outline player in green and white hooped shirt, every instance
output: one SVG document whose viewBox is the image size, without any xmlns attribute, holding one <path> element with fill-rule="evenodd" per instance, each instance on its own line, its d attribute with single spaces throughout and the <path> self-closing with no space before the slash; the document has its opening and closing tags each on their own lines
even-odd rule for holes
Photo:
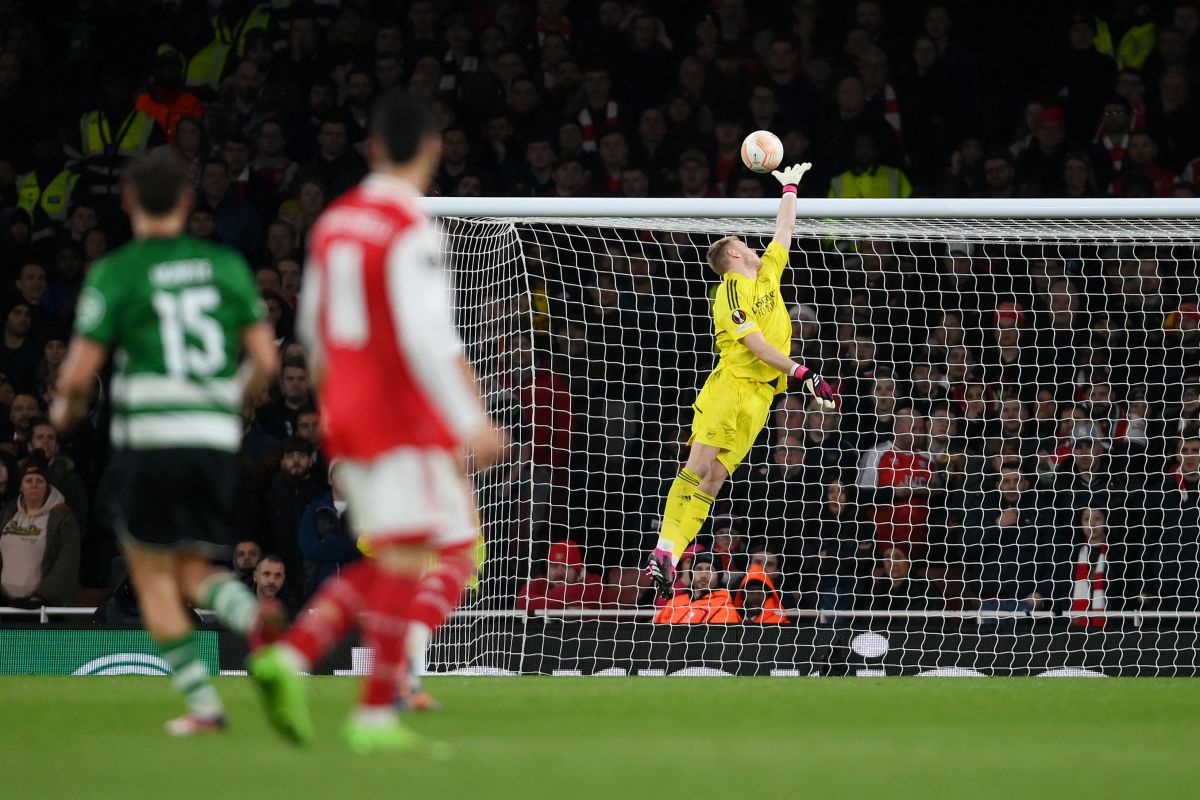
<svg viewBox="0 0 1200 800">
<path fill-rule="evenodd" d="M 197 655 L 185 602 L 213 609 L 226 627 L 245 635 L 262 634 L 264 626 L 283 623 L 280 610 L 259 605 L 252 592 L 226 572 L 215 571 L 208 560 L 228 545 L 234 463 L 241 435 L 240 403 L 244 392 L 255 392 L 276 374 L 278 357 L 248 266 L 238 253 L 182 235 L 192 204 L 186 168 L 172 152 L 161 149 L 127 168 L 122 197 L 136 240 L 97 263 L 89 273 L 78 304 L 76 326 L 51 409 L 51 421 L 63 431 L 84 415 L 98 374 L 111 352 L 115 364 L 111 388 L 115 527 L 121 539 L 146 626 L 174 670 L 174 682 L 187 700 L 188 714 L 167 724 L 168 733 L 183 735 L 224 728 L 223 708 Z M 244 349 L 248 356 L 247 369 L 239 370 L 239 353 Z"/>
</svg>

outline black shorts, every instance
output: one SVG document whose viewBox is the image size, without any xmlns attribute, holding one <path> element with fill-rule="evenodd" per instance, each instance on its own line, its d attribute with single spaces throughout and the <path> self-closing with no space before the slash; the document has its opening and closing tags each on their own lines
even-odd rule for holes
<svg viewBox="0 0 1200 800">
<path fill-rule="evenodd" d="M 205 448 L 169 448 L 154 450 L 125 450 L 115 452 L 110 466 L 113 491 L 114 529 L 122 542 L 148 549 L 197 553 L 213 559 L 225 559 L 231 555 L 231 525 L 238 469 L 236 454 Z"/>
</svg>

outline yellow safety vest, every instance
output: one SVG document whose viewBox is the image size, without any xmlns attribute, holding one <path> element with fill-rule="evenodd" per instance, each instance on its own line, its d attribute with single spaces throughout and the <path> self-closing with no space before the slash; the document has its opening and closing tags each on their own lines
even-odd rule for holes
<svg viewBox="0 0 1200 800">
<path fill-rule="evenodd" d="M 65 221 L 70 204 L 70 200 L 80 176 L 69 170 L 63 170 L 48 183 L 44 190 L 40 188 L 36 172 L 30 172 L 18 177 L 16 183 L 18 195 L 18 206 L 34 217 L 36 209 L 40 207 L 49 219 L 56 222 Z"/>
<path fill-rule="evenodd" d="M 1115 58 L 1119 69 L 1131 68 L 1140 69 L 1153 51 L 1156 43 L 1156 32 L 1154 22 L 1149 22 L 1129 28 L 1122 36 L 1115 48 L 1110 27 L 1105 21 L 1095 17 L 1096 34 L 1094 38 L 1094 44 L 1098 52 Z"/>
<path fill-rule="evenodd" d="M 145 154 L 157 124 L 153 117 L 134 109 L 126 117 L 114 135 L 109 123 L 102 110 L 96 110 L 85 113 L 81 118 L 80 126 L 83 158 L 88 158 L 105 155 L 110 156 L 118 155 L 129 158 Z"/>
<path fill-rule="evenodd" d="M 246 34 L 255 29 L 267 29 L 270 18 L 270 8 L 262 6 L 254 9 L 231 30 L 219 15 L 214 15 L 212 22 L 214 33 L 214 39 L 192 57 L 187 66 L 186 75 L 187 86 L 192 89 L 204 89 L 219 90 L 229 56 L 233 52 L 239 56 L 244 55 Z"/>
<path fill-rule="evenodd" d="M 908 179 L 902 171 L 888 166 L 880 166 L 858 175 L 850 169 L 833 178 L 828 197 L 833 198 L 909 198 L 912 194 L 912 187 Z"/>
</svg>

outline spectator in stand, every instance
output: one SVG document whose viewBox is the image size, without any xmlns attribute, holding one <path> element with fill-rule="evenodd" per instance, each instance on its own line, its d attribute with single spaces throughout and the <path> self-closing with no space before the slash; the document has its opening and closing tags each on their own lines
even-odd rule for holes
<svg viewBox="0 0 1200 800">
<path fill-rule="evenodd" d="M 357 184 L 367 173 L 366 163 L 350 143 L 347 121 L 341 114 L 329 113 L 321 118 L 318 128 L 316 155 L 301 169 L 304 179 L 317 181 L 328 198 L 336 198 Z"/>
<path fill-rule="evenodd" d="M 723 572 L 711 554 L 698 554 L 689 568 L 686 588 L 676 591 L 675 596 L 658 610 L 653 621 L 659 624 L 735 624 L 741 622 L 741 616 L 730 592 L 723 587 L 724 579 Z"/>
<path fill-rule="evenodd" d="M 346 510 L 348 503 L 343 494 L 338 476 L 338 461 L 333 461 L 327 471 L 330 491 L 307 506 L 301 519 L 299 530 L 299 547 L 305 561 L 305 582 L 304 597 L 310 597 L 327 578 L 339 574 L 344 566 L 358 559 L 360 555 Z"/>
<path fill-rule="evenodd" d="M 841 480 L 850 483 L 854 481 L 858 450 L 853 435 L 841 431 L 842 415 L 837 411 L 825 411 L 814 409 L 808 411 L 804 421 L 804 463 L 806 470 L 818 474 L 821 485 L 828 485 L 834 480 Z"/>
<path fill-rule="evenodd" d="M 235 543 L 234 555 L 232 564 L 234 573 L 237 578 L 249 586 L 253 587 L 253 577 L 254 569 L 263 557 L 262 547 L 255 540 L 242 540 Z"/>
<path fill-rule="evenodd" d="M 799 590 L 805 592 L 813 590 L 817 571 L 817 544 L 815 538 L 804 534 L 818 516 L 821 503 L 823 470 L 819 464 L 814 468 L 807 467 L 806 448 L 801 435 L 780 435 L 771 451 L 769 464 L 755 468 L 749 491 L 750 505 L 772 523 L 772 535 L 782 543 L 786 571 L 789 576 L 810 576 L 812 580 L 801 579 Z"/>
<path fill-rule="evenodd" d="M 284 363 L 281 369 L 277 392 L 273 392 L 271 400 L 265 405 L 256 410 L 256 419 L 263 430 L 280 439 L 295 435 L 298 433 L 297 416 L 301 410 L 314 404 L 310 385 L 307 366 L 301 359 L 290 359 Z"/>
<path fill-rule="evenodd" d="M 1059 192 L 1064 162 L 1067 154 L 1072 148 L 1066 136 L 1066 115 L 1060 106 L 1049 106 L 1043 110 L 1038 118 L 1032 143 L 1019 156 L 1016 163 L 1017 182 L 1021 187 L 1021 194 L 1036 197 L 1053 196 Z M 1090 115 L 1088 119 L 1094 119 L 1096 115 Z"/>
<path fill-rule="evenodd" d="M 880 163 L 880 147 L 873 133 L 861 132 L 854 135 L 853 166 L 832 179 L 829 192 L 830 198 L 909 198 L 914 190 L 908 178 L 900 169 Z"/>
<path fill-rule="evenodd" d="M 983 161 L 983 179 L 984 186 L 974 196 L 993 199 L 1013 198 L 1017 196 L 1017 171 L 1013 158 L 1007 150 L 997 149 L 990 152 Z"/>
<path fill-rule="evenodd" d="M 878 611 L 938 611 L 945 605 L 940 593 L 929 581 L 913 574 L 914 568 L 905 550 L 900 547 L 889 547 L 883 551 L 873 572 L 868 594 L 864 593 L 856 598 L 860 608 Z"/>
<path fill-rule="evenodd" d="M 667 136 L 667 119 L 660 109 L 650 108 L 642 112 L 639 118 L 637 130 L 637 137 L 632 146 L 632 159 L 645 165 L 651 179 L 651 184 L 656 193 L 662 193 L 666 184 L 669 172 L 676 166 L 675 155 L 678 143 L 670 141 Z"/>
<path fill-rule="evenodd" d="M 1112 184 L 1121 173 L 1128 154 L 1131 139 L 1132 121 L 1132 108 L 1128 100 L 1117 94 L 1108 100 L 1103 107 L 1099 130 L 1089 150 L 1090 160 L 1095 169 L 1097 185 L 1106 189 Z"/>
<path fill-rule="evenodd" d="M 281 220 L 275 220 L 268 225 L 266 239 L 266 248 L 270 263 L 276 265 L 284 259 L 292 258 L 297 251 L 297 241 L 296 232 L 289 223 Z"/>
<path fill-rule="evenodd" d="M 588 172 L 579 158 L 563 158 L 556 167 L 553 173 L 554 184 L 548 196 L 563 197 L 588 196 L 591 192 Z"/>
<path fill-rule="evenodd" d="M 1058 546 L 1054 508 L 1041 507 L 1037 490 L 1031 489 L 1030 481 L 1019 466 L 1001 466 L 999 483 L 996 489 L 986 491 L 971 500 L 962 532 L 964 558 L 969 594 L 979 599 L 985 610 L 1035 610 L 1045 607 L 1054 596 L 1051 583 L 1053 566 L 1058 560 L 1054 550 Z"/>
<path fill-rule="evenodd" d="M 739 586 L 740 606 L 742 619 L 746 624 L 761 625 L 789 625 L 791 621 L 784 611 L 782 596 L 776 587 L 775 582 L 763 565 L 752 561 Z"/>
<path fill-rule="evenodd" d="M 1077 435 L 1071 445 L 1070 453 L 1057 464 L 1055 483 L 1055 498 L 1061 513 L 1097 505 L 1104 505 L 1109 495 L 1111 479 L 1107 469 L 1107 445 L 1102 439 L 1087 435 Z M 1091 434 L 1092 430 L 1085 430 L 1080 433 Z"/>
<path fill-rule="evenodd" d="M 837 82 L 835 107 L 827 116 L 827 124 L 822 140 L 827 146 L 831 172 L 835 174 L 853 167 L 856 162 L 857 137 L 860 133 L 870 135 L 875 142 L 877 157 L 880 163 L 892 165 L 903 163 L 893 129 L 882 117 L 871 112 L 867 104 L 866 90 L 861 79 L 857 77 L 846 77 Z"/>
<path fill-rule="evenodd" d="M 75 465 L 71 457 L 61 454 L 57 429 L 42 416 L 31 420 L 29 426 L 30 433 L 29 448 L 31 457 L 44 462 L 50 484 L 60 491 L 76 519 L 85 530 L 88 522 L 89 501 L 86 486 L 75 470 Z"/>
<path fill-rule="evenodd" d="M 711 553 L 715 559 L 716 569 L 730 582 L 738 582 L 744 574 L 748 564 L 746 549 L 745 523 L 741 521 L 730 520 L 714 522 L 712 533 L 713 546 Z"/>
<path fill-rule="evenodd" d="M 717 197 L 717 193 L 710 181 L 710 172 L 707 157 L 700 149 L 689 149 L 681 154 L 678 165 L 679 197 L 686 198 Z"/>
<path fill-rule="evenodd" d="M 932 465 L 924 446 L 924 421 L 918 417 L 911 403 L 905 402 L 897 407 L 892 438 L 865 456 L 858 477 L 859 498 L 862 505 L 871 507 L 876 539 L 880 552 L 889 545 L 905 546 L 913 558 L 923 558 L 926 549 L 929 488 L 932 477 Z"/>
<path fill-rule="evenodd" d="M 78 522 L 59 491 L 51 485 L 45 464 L 33 458 L 22 466 L 19 495 L 0 511 L 0 603 L 25 607 L 56 606 L 73 606 L 79 603 L 80 534 Z"/>
<path fill-rule="evenodd" d="M 22 393 L 14 396 L 9 405 L 9 413 L 7 435 L 7 444 L 12 447 L 15 455 L 24 456 L 27 452 L 31 436 L 31 426 L 33 421 L 41 417 L 43 413 L 36 396 L 31 393 Z"/>
<path fill-rule="evenodd" d="M 1091 162 L 1085 154 L 1078 152 L 1074 152 L 1067 155 L 1063 168 L 1063 197 L 1070 198 L 1088 198 L 1100 196 L 1096 179 L 1093 173 Z"/>
<path fill-rule="evenodd" d="M 326 493 L 328 486 L 323 476 L 314 470 L 314 451 L 310 443 L 296 435 L 284 440 L 279 461 L 279 468 L 265 497 L 265 509 L 271 540 L 263 542 L 265 550 L 279 554 L 293 576 L 303 575 L 303 560 L 299 539 L 300 522 L 308 505 Z"/>
<path fill-rule="evenodd" d="M 1191 424 L 1181 433 L 1178 442 L 1175 462 L 1158 485 L 1151 486 L 1145 497 L 1145 507 L 1149 512 L 1139 539 L 1144 543 L 1145 553 L 1141 560 L 1146 569 L 1143 592 L 1147 597 L 1146 603 L 1155 610 L 1190 612 L 1200 611 L 1200 538 L 1195 534 L 1200 528 L 1200 426 Z M 1131 552 L 1130 561 L 1136 560 Z"/>
<path fill-rule="evenodd" d="M 1130 136 L 1128 155 L 1117 178 L 1111 186 L 1111 193 L 1120 196 L 1131 196 L 1131 183 L 1136 179 L 1148 181 L 1153 185 L 1153 196 L 1166 197 L 1177 180 L 1175 173 L 1158 164 L 1158 148 L 1152 135 L 1147 130 L 1134 130 Z"/>
<path fill-rule="evenodd" d="M 565 382 L 550 370 L 540 354 L 535 355 L 532 339 L 525 333 L 512 338 L 507 389 L 515 394 L 532 431 L 532 454 L 529 464 L 533 486 L 534 525 L 543 524 L 549 516 L 550 490 L 559 484 L 558 471 L 566 465 L 572 433 L 572 401 Z"/>
<path fill-rule="evenodd" d="M 146 154 L 152 148 L 166 143 L 165 135 L 152 116 L 137 110 L 134 83 L 127 67 L 117 57 L 104 66 L 100 79 L 100 105 L 84 113 L 75 129 L 80 135 L 67 145 L 68 155 L 77 160 L 75 168 L 84 175 L 80 190 L 89 192 L 92 201 L 109 209 L 116 209 L 120 200 L 120 182 L 123 169 L 133 158 Z"/>
<path fill-rule="evenodd" d="M 820 554 L 821 560 L 821 576 L 818 588 L 818 608 L 825 610 L 848 610 L 853 608 L 859 594 L 867 590 L 862 584 L 869 576 L 874 560 L 875 545 L 872 535 L 862 520 L 856 501 L 856 487 L 839 479 L 831 481 L 824 489 L 824 500 L 819 517 L 821 534 Z"/>
<path fill-rule="evenodd" d="M 1148 124 L 1156 133 L 1156 139 L 1161 145 L 1163 163 L 1172 171 L 1181 169 L 1190 157 L 1195 155 L 1196 142 L 1200 140 L 1200 107 L 1192 92 L 1196 71 L 1194 66 L 1189 69 L 1174 67 L 1167 69 L 1160 78 L 1158 89 L 1158 103 L 1150 105 Z"/>
<path fill-rule="evenodd" d="M 1033 361 L 1039 355 L 1030 347 L 1032 343 L 1028 334 L 1026 309 L 1016 301 L 1005 301 L 997 306 L 993 319 L 994 324 L 990 331 L 992 340 L 985 348 L 981 360 L 984 380 L 993 385 L 1001 385 L 1008 391 L 1020 394 L 1026 394 L 1036 387 L 1037 368 Z"/>
<path fill-rule="evenodd" d="M 31 333 L 33 314 L 31 307 L 23 300 L 18 300 L 9 306 L 5 315 L 3 348 L 0 348 L 0 373 L 6 376 L 16 391 L 29 391 L 34 389 L 35 374 L 39 358 L 39 354 Z"/>
<path fill-rule="evenodd" d="M 601 136 L 599 146 L 599 154 L 601 165 L 599 180 L 601 192 L 607 196 L 622 196 L 621 175 L 628 161 L 629 149 L 623 132 L 615 130 L 607 132 Z"/>
<path fill-rule="evenodd" d="M 27 260 L 18 267 L 16 279 L 13 283 L 16 299 L 29 307 L 31 314 L 31 332 L 36 335 L 41 335 L 59 320 L 42 303 L 48 284 L 46 268 L 40 260 Z"/>
<path fill-rule="evenodd" d="M 1113 59 L 1098 52 L 1095 47 L 1096 27 L 1095 17 L 1088 13 L 1078 13 L 1071 17 L 1068 33 L 1069 49 L 1063 55 L 1048 88 L 1050 94 L 1063 99 L 1066 107 L 1069 137 L 1077 141 L 1089 141 L 1094 133 L 1090 127 L 1099 116 L 1109 87 L 1113 86 L 1116 76 L 1116 66 Z"/>
<path fill-rule="evenodd" d="M 181 53 L 168 45 L 160 47 L 149 78 L 148 90 L 139 96 L 136 103 L 137 110 L 152 117 L 165 134 L 167 143 L 174 144 L 179 120 L 185 117 L 201 120 L 204 116 L 204 104 L 193 94 L 187 90 L 184 81 L 184 59 Z"/>
<path fill-rule="evenodd" d="M 571 539 L 556 542 L 550 546 L 546 560 L 543 575 L 530 579 L 521 589 L 516 599 L 516 609 L 531 613 L 547 610 L 583 609 L 598 608 L 602 589 L 599 579 L 589 574 L 585 569 L 581 550 L 578 544 Z"/>
<path fill-rule="evenodd" d="M 231 178 L 230 190 L 233 195 L 251 204 L 259 214 L 260 220 L 269 220 L 274 214 L 278 205 L 278 195 L 275 186 L 250 169 L 250 147 L 248 138 L 238 130 L 227 136 L 222 146 L 222 156 L 228 165 Z"/>
<path fill-rule="evenodd" d="M 1135 592 L 1141 587 L 1137 578 L 1141 565 L 1128 559 L 1129 549 L 1118 539 L 1110 538 L 1107 520 L 1110 513 L 1104 509 L 1087 507 L 1078 511 L 1074 521 L 1075 539 L 1070 548 L 1064 548 L 1064 558 L 1058 561 L 1055 585 L 1057 606 L 1071 617 L 1071 627 L 1104 627 L 1107 622 L 1105 610 L 1123 611 L 1127 604 L 1134 609 L 1141 605 Z"/>
<path fill-rule="evenodd" d="M 525 149 L 525 166 L 515 179 L 514 194 L 528 196 L 547 196 L 554 190 L 554 150 L 547 135 L 541 132 L 535 132 L 527 141 Z"/>
<path fill-rule="evenodd" d="M 259 251 L 262 231 L 258 214 L 251 204 L 231 193 L 231 177 L 228 164 L 221 158 L 214 157 L 203 160 L 201 170 L 201 191 L 196 210 L 207 211 L 212 214 L 220 241 L 237 249 L 250 258 Z"/>
<path fill-rule="evenodd" d="M 254 159 L 250 163 L 250 167 L 254 174 L 274 187 L 275 192 L 281 196 L 290 190 L 299 166 L 286 155 L 287 139 L 283 124 L 276 118 L 267 118 L 260 123 L 255 138 L 256 151 Z"/>
<path fill-rule="evenodd" d="M 583 135 L 582 148 L 587 152 L 592 153 L 596 152 L 599 140 L 605 133 L 622 129 L 621 107 L 611 91 L 612 83 L 608 67 L 599 63 L 587 66 L 583 78 L 584 102 L 577 119 Z"/>
<path fill-rule="evenodd" d="M 257 600 L 261 603 L 277 598 L 287 609 L 289 616 L 295 614 L 298 610 L 294 602 L 290 602 L 292 594 L 290 584 L 287 583 L 287 566 L 281 557 L 275 554 L 267 554 L 262 557 L 255 566 L 253 573 L 253 586 Z"/>
<path fill-rule="evenodd" d="M 203 162 L 210 150 L 206 133 L 201 121 L 188 117 L 184 117 L 179 120 L 176 126 L 176 139 L 173 145 L 175 151 L 189 168 L 190 184 L 193 191 L 199 191 L 202 183 L 202 170 Z"/>
<path fill-rule="evenodd" d="M 249 131 L 255 119 L 259 116 L 258 109 L 263 97 L 265 71 L 252 59 L 246 58 L 239 63 L 222 91 L 222 106 L 230 118 L 230 122 L 237 131 L 245 133 Z"/>
<path fill-rule="evenodd" d="M 717 117 L 713 130 L 715 145 L 715 185 L 718 193 L 722 196 L 734 196 L 734 179 L 745 175 L 741 161 L 740 150 L 744 135 L 743 129 L 736 120 L 726 117 Z M 796 153 L 789 153 L 789 158 L 800 158 Z"/>
</svg>

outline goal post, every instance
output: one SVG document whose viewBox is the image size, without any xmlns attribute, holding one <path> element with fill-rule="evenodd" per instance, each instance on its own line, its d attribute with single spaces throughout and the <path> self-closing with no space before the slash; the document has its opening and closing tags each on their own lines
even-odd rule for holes
<svg viewBox="0 0 1200 800">
<path fill-rule="evenodd" d="M 457 319 L 491 411 L 514 440 L 505 463 L 476 477 L 488 549 L 479 587 L 437 640 L 430 668 L 569 673 L 719 671 L 751 675 L 948 670 L 1000 675 L 1089 668 L 1115 674 L 1195 674 L 1200 658 L 1196 633 L 1200 599 L 1200 454 L 1189 460 L 1200 409 L 1200 200 L 800 200 L 783 295 L 793 322 L 792 356 L 820 371 L 838 389 L 837 413 L 814 412 L 797 391 L 779 395 L 763 434 L 720 495 L 696 545 L 746 619 L 766 595 L 787 611 L 789 624 L 666 625 L 638 572 L 657 535 L 666 490 L 683 461 L 695 395 L 715 363 L 710 297 L 719 280 L 705 266 L 704 251 L 719 236 L 740 235 L 759 251 L 770 241 L 778 199 L 427 198 L 423 208 L 441 224 Z M 746 581 L 752 566 L 762 566 L 770 582 Z"/>
</svg>

